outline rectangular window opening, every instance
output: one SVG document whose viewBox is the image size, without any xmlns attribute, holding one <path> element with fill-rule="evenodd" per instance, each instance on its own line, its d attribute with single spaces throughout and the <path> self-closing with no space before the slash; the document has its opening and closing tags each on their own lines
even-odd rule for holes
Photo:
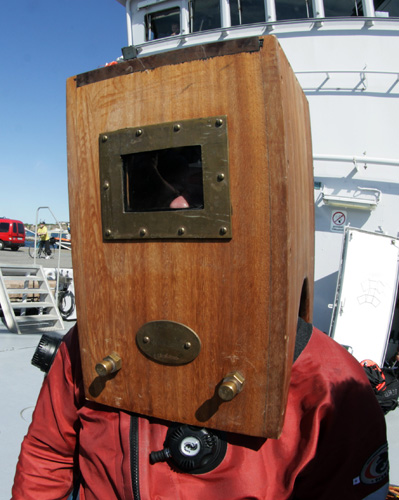
<svg viewBox="0 0 399 500">
<path fill-rule="evenodd" d="M 277 20 L 305 19 L 314 17 L 312 4 L 311 0 L 276 0 L 276 14 Z"/>
<path fill-rule="evenodd" d="M 203 178 L 201 147 L 196 145 L 133 153 L 122 156 L 123 166 L 123 180 L 124 212 L 144 212 L 189 209 L 204 209 Z"/>
<path fill-rule="evenodd" d="M 220 4 L 219 0 L 192 0 L 190 5 L 191 9 L 191 32 L 198 32 L 212 29 L 216 29 L 221 27 L 221 23 Z"/>
<path fill-rule="evenodd" d="M 180 26 L 180 9 L 177 8 L 170 9 L 156 12 L 146 15 L 146 37 L 147 41 L 163 38 L 180 34 L 181 27 Z"/>
<path fill-rule="evenodd" d="M 232 26 L 243 24 L 249 24 L 261 22 L 265 22 L 265 9 L 264 0 L 230 0 L 231 22 Z"/>
<path fill-rule="evenodd" d="M 326 17 L 352 17 L 363 16 L 363 11 L 362 0 L 324 0 L 324 4 L 325 14 Z"/>
<path fill-rule="evenodd" d="M 396 0 L 374 0 L 374 7 L 376 12 L 382 17 L 399 17 L 399 2 Z"/>
</svg>

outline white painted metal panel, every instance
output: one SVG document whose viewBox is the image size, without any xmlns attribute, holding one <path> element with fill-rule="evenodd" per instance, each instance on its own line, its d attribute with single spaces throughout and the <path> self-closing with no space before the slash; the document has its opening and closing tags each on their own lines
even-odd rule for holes
<svg viewBox="0 0 399 500">
<path fill-rule="evenodd" d="M 330 332 L 331 336 L 340 344 L 351 347 L 353 355 L 360 361 L 364 359 L 371 359 L 382 367 L 389 338 L 398 285 L 398 273 L 399 239 L 381 234 L 368 232 L 348 227 L 345 230 L 341 266 L 339 274 L 335 304 Z"/>
</svg>

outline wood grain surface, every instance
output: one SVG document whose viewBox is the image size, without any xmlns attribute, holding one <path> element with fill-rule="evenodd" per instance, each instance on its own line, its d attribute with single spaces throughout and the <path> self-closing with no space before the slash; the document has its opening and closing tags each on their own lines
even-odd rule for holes
<svg viewBox="0 0 399 500">
<path fill-rule="evenodd" d="M 115 77 L 113 67 L 102 69 L 102 78 L 73 78 L 67 81 L 67 118 L 69 186 L 73 261 L 78 321 L 86 397 L 104 404 L 158 418 L 256 436 L 279 437 L 283 423 L 298 314 L 308 321 L 312 317 L 314 235 L 312 157 L 309 114 L 307 101 L 275 37 L 266 36 L 257 50 L 247 49 L 246 45 L 239 51 L 229 49 L 229 42 L 223 42 L 215 57 L 196 59 L 188 49 L 180 49 L 178 62 L 167 63 L 168 54 L 163 55 L 162 65 L 123 74 L 123 62 Z M 99 135 L 120 129 L 227 114 L 231 204 L 232 208 L 232 238 L 228 240 L 208 240 L 104 241 L 102 232 L 99 172 Z M 194 330 L 201 340 L 202 348 L 198 358 L 184 366 L 163 365 L 147 359 L 136 346 L 136 333 L 144 323 L 157 320 L 169 320 L 181 323 Z M 222 402 L 217 395 L 217 387 L 226 375 L 236 369 L 246 377 L 243 390 L 230 402 Z M 122 370 L 105 380 L 98 378 L 94 366 L 113 350 L 122 356 Z M 112 76 L 104 77 L 108 68 Z"/>
</svg>

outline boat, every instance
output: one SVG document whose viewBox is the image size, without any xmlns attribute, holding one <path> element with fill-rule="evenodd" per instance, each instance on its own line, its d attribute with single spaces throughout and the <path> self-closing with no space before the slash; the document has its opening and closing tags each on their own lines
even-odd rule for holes
<svg viewBox="0 0 399 500">
<path fill-rule="evenodd" d="M 59 242 L 61 242 L 61 248 L 68 249 L 72 248 L 71 247 L 71 236 L 69 232 L 65 230 L 53 230 L 50 234 L 50 236 L 54 242 L 54 244 L 58 246 Z"/>
<path fill-rule="evenodd" d="M 396 55 L 399 49 L 399 4 L 387 0 L 116 0 L 126 8 L 127 44 L 117 62 L 126 61 L 175 52 L 185 48 L 253 37 L 276 36 L 309 102 L 313 145 L 315 219 L 315 279 L 313 324 L 340 342 L 360 361 L 365 358 L 373 359 L 381 366 L 386 365 L 399 349 L 399 320 L 398 287 L 399 227 L 397 215 L 399 211 L 399 144 L 397 139 L 399 108 L 399 66 Z M 391 481 L 399 484 L 398 437 L 399 422 L 397 412 L 391 412 L 387 417 L 391 457 Z"/>
</svg>

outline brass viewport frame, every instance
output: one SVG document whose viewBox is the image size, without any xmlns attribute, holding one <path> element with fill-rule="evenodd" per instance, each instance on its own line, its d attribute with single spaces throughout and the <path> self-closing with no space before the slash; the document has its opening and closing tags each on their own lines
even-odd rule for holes
<svg viewBox="0 0 399 500">
<path fill-rule="evenodd" d="M 105 241 L 123 240 L 168 239 L 227 239 L 232 238 L 229 176 L 227 116 L 217 116 L 204 118 L 178 121 L 140 127 L 128 128 L 99 134 L 99 158 L 102 223 L 103 237 Z M 137 153 L 151 152 L 183 147 L 201 146 L 203 207 L 174 210 L 135 211 L 126 209 L 126 196 L 124 184 L 124 158 Z"/>
</svg>

